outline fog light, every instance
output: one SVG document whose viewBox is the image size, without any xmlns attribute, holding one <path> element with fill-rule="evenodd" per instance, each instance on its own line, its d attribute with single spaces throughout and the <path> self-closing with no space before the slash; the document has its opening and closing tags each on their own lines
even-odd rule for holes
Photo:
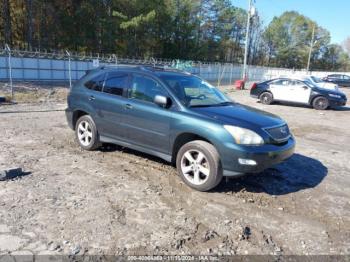
<svg viewBox="0 0 350 262">
<path fill-rule="evenodd" d="M 243 159 L 239 158 L 238 160 L 241 165 L 256 166 L 257 164 L 257 162 L 253 160 L 249 159 Z"/>
</svg>

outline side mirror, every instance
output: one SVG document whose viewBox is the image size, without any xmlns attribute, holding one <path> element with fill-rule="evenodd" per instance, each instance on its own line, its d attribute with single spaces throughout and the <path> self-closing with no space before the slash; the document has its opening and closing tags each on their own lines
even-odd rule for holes
<svg viewBox="0 0 350 262">
<path fill-rule="evenodd" d="M 165 96 L 160 95 L 156 95 L 154 99 L 154 103 L 161 107 L 168 108 L 170 106 L 171 102 L 169 98 Z"/>
</svg>

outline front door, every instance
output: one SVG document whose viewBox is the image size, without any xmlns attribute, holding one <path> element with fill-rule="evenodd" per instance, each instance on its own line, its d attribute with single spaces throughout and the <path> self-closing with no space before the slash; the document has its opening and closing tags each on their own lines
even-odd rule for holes
<svg viewBox="0 0 350 262">
<path fill-rule="evenodd" d="M 297 80 L 293 80 L 294 81 L 291 81 L 290 91 L 291 89 L 290 96 L 290 101 L 298 103 L 301 103 L 308 104 L 310 99 L 311 92 L 311 88 L 301 81 Z"/>
<path fill-rule="evenodd" d="M 135 73 L 132 78 L 130 87 L 128 93 L 129 98 L 124 107 L 125 109 L 125 120 L 124 122 L 128 130 L 128 138 L 131 143 L 166 154 L 170 154 L 170 141 L 169 137 L 170 129 L 170 124 L 172 116 L 172 110 L 170 109 L 160 107 L 153 102 L 156 95 L 168 96 L 167 92 L 159 82 L 151 77 Z"/>
</svg>

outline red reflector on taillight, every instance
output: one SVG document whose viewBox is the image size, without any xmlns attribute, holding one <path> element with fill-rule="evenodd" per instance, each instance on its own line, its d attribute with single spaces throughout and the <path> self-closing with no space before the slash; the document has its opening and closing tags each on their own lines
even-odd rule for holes
<svg viewBox="0 0 350 262">
<path fill-rule="evenodd" d="M 251 88 L 251 89 L 255 89 L 257 87 L 257 83 L 254 83 Z"/>
</svg>

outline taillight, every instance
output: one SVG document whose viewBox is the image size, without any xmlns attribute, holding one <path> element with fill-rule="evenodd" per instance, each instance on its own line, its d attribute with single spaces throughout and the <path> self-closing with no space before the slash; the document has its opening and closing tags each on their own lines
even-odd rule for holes
<svg viewBox="0 0 350 262">
<path fill-rule="evenodd" d="M 253 89 L 257 88 L 257 83 L 254 83 L 251 88 L 252 91 Z"/>
</svg>

